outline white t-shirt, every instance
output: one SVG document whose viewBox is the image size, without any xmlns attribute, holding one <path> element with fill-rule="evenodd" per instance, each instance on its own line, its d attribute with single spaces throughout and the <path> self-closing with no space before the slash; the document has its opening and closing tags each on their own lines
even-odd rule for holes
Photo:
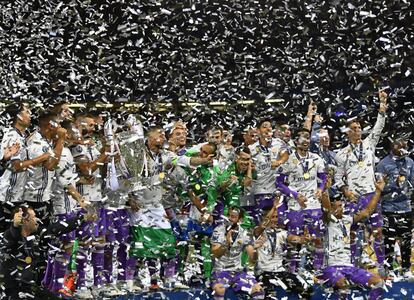
<svg viewBox="0 0 414 300">
<path fill-rule="evenodd" d="M 315 197 L 315 193 L 318 187 L 318 181 L 317 174 L 325 172 L 324 162 L 321 157 L 314 153 L 308 152 L 307 157 L 301 157 L 296 151 L 290 155 L 288 161 L 279 168 L 281 173 L 287 175 L 287 181 L 290 189 L 303 195 L 308 199 L 306 209 L 317 209 L 321 208 L 320 201 Z M 302 210 L 297 200 L 293 197 L 289 197 L 287 201 L 289 210 Z"/>
<path fill-rule="evenodd" d="M 141 206 L 146 208 L 150 208 L 154 206 L 162 207 L 162 198 L 165 192 L 163 183 L 168 177 L 167 173 L 173 171 L 173 165 L 186 167 L 190 166 L 191 157 L 179 156 L 170 151 L 162 150 L 159 155 L 152 154 L 147 148 L 144 157 L 144 164 L 143 173 L 141 176 L 141 188 L 135 191 L 138 200 Z"/>
<path fill-rule="evenodd" d="M 58 164 L 56 171 L 55 179 L 52 184 L 52 194 L 53 214 L 65 214 L 73 212 L 75 210 L 77 203 L 65 190 L 65 187 L 72 185 L 76 188 L 76 182 L 78 179 L 78 175 L 76 171 L 76 168 L 72 154 L 69 148 L 64 147 L 62 151 L 61 158 Z"/>
<path fill-rule="evenodd" d="M 50 171 L 42 164 L 37 166 L 29 168 L 27 171 L 28 176 L 27 177 L 26 189 L 24 190 L 23 200 L 29 202 L 47 202 L 51 200 L 51 188 L 54 176 L 55 176 L 55 171 Z M 54 149 L 51 143 L 46 140 L 40 133 L 41 132 L 35 131 L 27 140 L 27 151 L 28 159 L 32 159 L 42 155 L 49 152 L 52 157 L 54 154 Z"/>
<path fill-rule="evenodd" d="M 237 232 L 234 236 L 235 237 L 229 251 L 228 251 L 221 257 L 214 260 L 214 264 L 213 271 L 241 271 L 243 268 L 241 264 L 241 258 L 243 250 L 246 245 L 251 244 L 251 237 L 247 230 L 238 225 Z M 226 238 L 226 232 L 227 230 L 226 225 L 222 224 L 216 227 L 211 238 L 211 243 L 216 244 L 227 245 Z"/>
<path fill-rule="evenodd" d="M 326 235 L 324 241 L 326 249 L 325 250 L 326 262 L 327 266 L 352 266 L 351 259 L 350 240 L 351 226 L 353 222 L 353 217 L 349 215 L 343 215 L 343 218 L 335 221 L 331 220 L 326 227 Z"/>
<path fill-rule="evenodd" d="M 276 190 L 275 182 L 277 174 L 277 169 L 271 169 L 271 161 L 279 159 L 279 154 L 281 150 L 287 150 L 286 144 L 282 140 L 278 138 L 273 138 L 270 143 L 268 147 L 261 146 L 259 141 L 249 146 L 251 152 L 251 156 L 257 173 L 257 179 L 253 180 L 252 187 L 252 191 L 254 195 L 265 194 L 273 194 Z"/>
<path fill-rule="evenodd" d="M 375 165 L 375 148 L 379 140 L 381 132 L 385 124 L 385 116 L 378 114 L 377 120 L 375 125 L 368 137 L 363 140 L 361 145 L 349 145 L 339 150 L 336 156 L 336 160 L 338 165 L 335 175 L 335 181 L 339 188 L 345 185 L 348 185 L 349 190 L 360 195 L 375 192 L 375 173 L 374 169 Z"/>
<path fill-rule="evenodd" d="M 286 230 L 280 229 L 273 230 L 271 229 L 266 229 L 258 239 L 264 239 L 263 246 L 257 249 L 258 253 L 257 270 L 259 274 L 263 272 L 281 272 L 286 270 L 283 264 L 284 262 L 284 253 L 286 252 L 286 248 L 288 233 Z"/>
<path fill-rule="evenodd" d="M 18 172 L 13 172 L 11 169 L 11 164 L 13 161 L 20 160 L 22 161 L 27 160 L 27 155 L 25 139 L 27 138 L 23 135 L 16 129 L 13 127 L 5 130 L 3 138 L 1 142 L 2 153 L 5 148 L 17 143 L 20 145 L 19 151 L 12 157 L 11 157 L 9 162 L 7 162 L 7 167 L 4 172 L 0 179 L 0 202 L 18 202 L 24 200 L 22 199 L 27 179 L 27 175 L 26 171 Z"/>
<path fill-rule="evenodd" d="M 89 185 L 90 184 L 78 184 L 77 187 L 78 192 L 89 201 L 103 201 L 102 192 L 102 177 L 100 171 L 101 166 L 97 166 L 99 167 L 92 173 L 88 174 L 94 178 L 94 183 Z M 98 159 L 101 154 L 96 145 L 77 145 L 71 148 L 72 154 L 75 162 L 78 163 L 86 162 L 90 163 Z"/>
</svg>

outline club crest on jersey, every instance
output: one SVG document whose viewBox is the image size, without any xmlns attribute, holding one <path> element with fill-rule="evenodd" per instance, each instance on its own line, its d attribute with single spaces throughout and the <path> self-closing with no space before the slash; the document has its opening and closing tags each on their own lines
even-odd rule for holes
<svg viewBox="0 0 414 300">
<path fill-rule="evenodd" d="M 49 148 L 50 147 L 44 146 L 43 145 L 42 150 L 44 153 L 48 152 Z"/>
</svg>

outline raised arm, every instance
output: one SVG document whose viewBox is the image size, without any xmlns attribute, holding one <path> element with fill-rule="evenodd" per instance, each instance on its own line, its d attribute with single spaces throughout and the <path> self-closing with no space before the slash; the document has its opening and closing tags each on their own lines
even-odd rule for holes
<svg viewBox="0 0 414 300">
<path fill-rule="evenodd" d="M 362 220 L 368 218 L 374 211 L 381 196 L 381 193 L 385 185 L 385 180 L 382 178 L 376 182 L 375 185 L 376 189 L 374 194 L 370 200 L 366 208 L 356 213 L 353 218 L 353 223 L 357 223 Z"/>
<path fill-rule="evenodd" d="M 311 128 L 314 114 L 316 113 L 317 107 L 314 103 L 315 102 L 311 101 L 308 107 L 307 116 L 306 114 L 305 121 L 303 127 L 307 129 L 309 131 L 311 131 Z"/>
<path fill-rule="evenodd" d="M 274 169 L 278 167 L 284 163 L 289 159 L 289 154 L 288 150 L 284 149 L 281 149 L 279 152 L 278 159 L 271 162 L 271 168 Z"/>
<path fill-rule="evenodd" d="M 387 100 L 388 96 L 385 91 L 380 91 L 379 93 L 380 105 L 379 111 L 376 122 L 371 132 L 367 138 L 369 141 L 371 146 L 374 147 L 378 144 L 381 134 L 382 131 L 385 125 L 385 114 L 387 106 Z"/>
<path fill-rule="evenodd" d="M 280 201 L 280 197 L 278 196 L 276 196 L 272 207 L 268 212 L 259 225 L 254 228 L 253 233 L 256 238 L 258 238 L 263 232 L 269 224 L 274 214 L 277 214 L 277 209 Z"/>
</svg>

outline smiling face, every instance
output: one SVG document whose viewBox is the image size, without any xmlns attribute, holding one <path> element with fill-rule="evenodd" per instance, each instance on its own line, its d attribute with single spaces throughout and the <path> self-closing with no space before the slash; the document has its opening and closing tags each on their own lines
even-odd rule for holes
<svg viewBox="0 0 414 300">
<path fill-rule="evenodd" d="M 172 133 L 170 139 L 171 142 L 179 147 L 183 147 L 186 145 L 187 137 L 187 131 L 184 129 L 180 128 L 176 128 Z"/>
<path fill-rule="evenodd" d="M 353 122 L 348 125 L 348 129 L 347 133 L 349 141 L 352 143 L 354 143 L 360 140 L 361 140 L 362 132 L 361 126 L 359 122 L 355 121 L 356 122 Z"/>
<path fill-rule="evenodd" d="M 306 152 L 309 148 L 310 142 L 310 134 L 307 132 L 301 131 L 303 132 L 299 132 L 298 135 L 296 142 L 297 149 L 301 150 L 305 150 Z"/>
<path fill-rule="evenodd" d="M 246 172 L 248 168 L 250 162 L 251 156 L 250 154 L 244 152 L 240 152 L 237 156 L 236 161 L 237 169 L 242 173 Z"/>
<path fill-rule="evenodd" d="M 249 128 L 246 133 L 243 134 L 244 143 L 247 147 L 248 146 L 255 143 L 257 141 L 258 137 L 258 133 L 257 129 L 253 128 Z"/>
<path fill-rule="evenodd" d="M 148 143 L 159 148 L 162 148 L 166 140 L 165 133 L 162 129 L 157 129 L 152 131 L 151 131 L 148 136 Z"/>
<path fill-rule="evenodd" d="M 228 217 L 229 220 L 232 225 L 236 225 L 239 221 L 241 218 L 241 213 L 239 209 L 236 209 L 234 208 L 229 210 Z"/>
<path fill-rule="evenodd" d="M 320 145 L 324 147 L 329 147 L 330 145 L 330 137 L 328 131 L 325 129 L 321 129 L 319 132 Z"/>
<path fill-rule="evenodd" d="M 401 157 L 405 156 L 408 152 L 407 150 L 408 144 L 407 146 L 407 141 L 403 140 L 401 140 L 393 143 L 392 152 L 395 156 Z"/>
<path fill-rule="evenodd" d="M 264 139 L 268 139 L 272 138 L 273 131 L 271 123 L 268 121 L 266 121 L 262 123 L 259 128 L 258 127 L 260 137 Z"/>
<path fill-rule="evenodd" d="M 207 144 L 206 144 L 201 147 L 199 155 L 202 158 L 208 158 L 210 154 L 211 155 L 214 155 L 215 150 L 213 145 Z"/>
<path fill-rule="evenodd" d="M 208 136 L 208 141 L 211 143 L 215 143 L 213 144 L 220 145 L 223 141 L 223 135 L 221 130 L 211 130 L 213 131 L 209 131 Z"/>
<path fill-rule="evenodd" d="M 26 128 L 29 126 L 30 126 L 31 120 L 31 112 L 27 106 L 23 106 L 22 110 L 21 110 L 17 116 L 17 122 L 22 125 L 22 126 Z"/>
<path fill-rule="evenodd" d="M 288 124 L 284 124 L 280 126 L 280 129 L 282 138 L 285 142 L 289 142 L 291 138 L 291 130 L 289 125 Z"/>
</svg>

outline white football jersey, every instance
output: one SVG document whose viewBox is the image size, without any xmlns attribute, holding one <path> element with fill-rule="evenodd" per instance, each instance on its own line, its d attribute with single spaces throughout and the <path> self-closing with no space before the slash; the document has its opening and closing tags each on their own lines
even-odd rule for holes
<svg viewBox="0 0 414 300">
<path fill-rule="evenodd" d="M 351 227 L 353 221 L 353 217 L 349 215 L 344 215 L 342 219 L 338 219 L 335 221 L 331 220 L 326 226 L 326 232 L 324 241 L 325 247 L 325 251 L 326 261 L 327 266 L 352 266 L 351 259 L 350 239 Z"/>
<path fill-rule="evenodd" d="M 19 160 L 23 161 L 27 159 L 26 143 L 25 142 L 26 136 L 13 127 L 5 130 L 3 138 L 1 142 L 1 150 L 16 143 L 20 145 L 19 151 L 12 157 L 11 157 L 9 162 L 7 162 L 7 167 L 4 172 L 0 179 L 0 202 L 17 202 L 22 201 L 24 191 L 27 178 L 27 174 L 26 171 L 18 172 L 13 172 L 11 169 L 11 164 L 14 161 Z"/>
<path fill-rule="evenodd" d="M 375 125 L 368 137 L 363 140 L 361 144 L 357 145 L 349 145 L 339 151 L 336 156 L 336 160 L 338 165 L 335 175 L 335 181 L 339 188 L 345 185 L 347 185 L 350 191 L 360 195 L 375 192 L 375 173 L 374 169 L 375 165 L 375 148 L 379 140 L 381 132 L 385 124 L 385 116 L 378 114 L 377 120 Z"/>
<path fill-rule="evenodd" d="M 252 187 L 252 191 L 254 195 L 265 194 L 273 194 L 276 190 L 275 182 L 277 174 L 277 169 L 271 169 L 271 161 L 279 159 L 279 154 L 281 150 L 287 150 L 286 144 L 282 140 L 278 138 L 273 138 L 270 143 L 268 147 L 261 146 L 259 141 L 249 146 L 251 153 L 252 160 L 255 166 L 255 169 L 257 173 L 257 179 L 253 180 Z"/>
<path fill-rule="evenodd" d="M 251 244 L 251 237 L 247 230 L 238 225 L 238 227 L 235 231 L 233 242 L 229 249 L 224 255 L 219 258 L 214 259 L 214 264 L 213 271 L 240 271 L 244 268 L 241 264 L 241 259 L 244 247 L 249 244 Z M 225 224 L 221 224 L 215 228 L 211 238 L 211 243 L 227 245 L 226 238 L 226 233 L 227 229 Z"/>
<path fill-rule="evenodd" d="M 266 229 L 258 239 L 264 239 L 264 243 L 261 247 L 257 249 L 258 253 L 257 270 L 259 274 L 263 272 L 282 272 L 286 270 L 283 264 L 286 251 L 288 232 L 285 230 L 279 228 L 275 230 L 270 229 Z"/>
<path fill-rule="evenodd" d="M 76 171 L 76 168 L 72 154 L 69 148 L 64 147 L 62 151 L 61 158 L 58 164 L 56 171 L 55 178 L 52 184 L 52 198 L 53 212 L 55 215 L 60 214 L 65 214 L 73 212 L 75 210 L 77 203 L 65 190 L 65 187 L 72 185 L 76 188 L 76 182 L 78 179 L 78 175 Z"/>
<path fill-rule="evenodd" d="M 296 151 L 290 155 L 288 161 L 279 168 L 281 173 L 287 175 L 287 183 L 290 189 L 303 195 L 308 199 L 306 209 L 316 209 L 321 208 L 320 201 L 315 197 L 315 193 L 318 187 L 318 179 L 317 174 L 325 172 L 324 162 L 321 157 L 314 153 L 308 152 L 307 157 L 301 157 Z M 289 210 L 302 210 L 297 200 L 293 197 L 289 197 L 287 201 Z"/>
<path fill-rule="evenodd" d="M 25 190 L 23 196 L 23 200 L 29 202 L 49 202 L 51 199 L 51 188 L 54 176 L 55 176 L 55 171 L 50 171 L 42 164 L 37 166 L 29 168 L 27 171 L 27 181 Z M 54 150 L 53 145 L 42 136 L 39 131 L 35 131 L 32 135 L 28 137 L 26 144 L 27 144 L 27 151 L 28 159 L 32 159 L 40 156 L 48 152 L 52 157 L 54 154 Z"/>
<path fill-rule="evenodd" d="M 103 201 L 102 192 L 102 178 L 99 165 L 98 168 L 92 173 L 87 175 L 93 176 L 94 180 L 93 184 L 78 184 L 77 187 L 78 191 L 86 200 L 91 201 Z M 98 159 L 101 154 L 96 145 L 77 145 L 71 148 L 72 153 L 75 163 L 87 162 L 89 163 L 94 161 Z"/>
</svg>

